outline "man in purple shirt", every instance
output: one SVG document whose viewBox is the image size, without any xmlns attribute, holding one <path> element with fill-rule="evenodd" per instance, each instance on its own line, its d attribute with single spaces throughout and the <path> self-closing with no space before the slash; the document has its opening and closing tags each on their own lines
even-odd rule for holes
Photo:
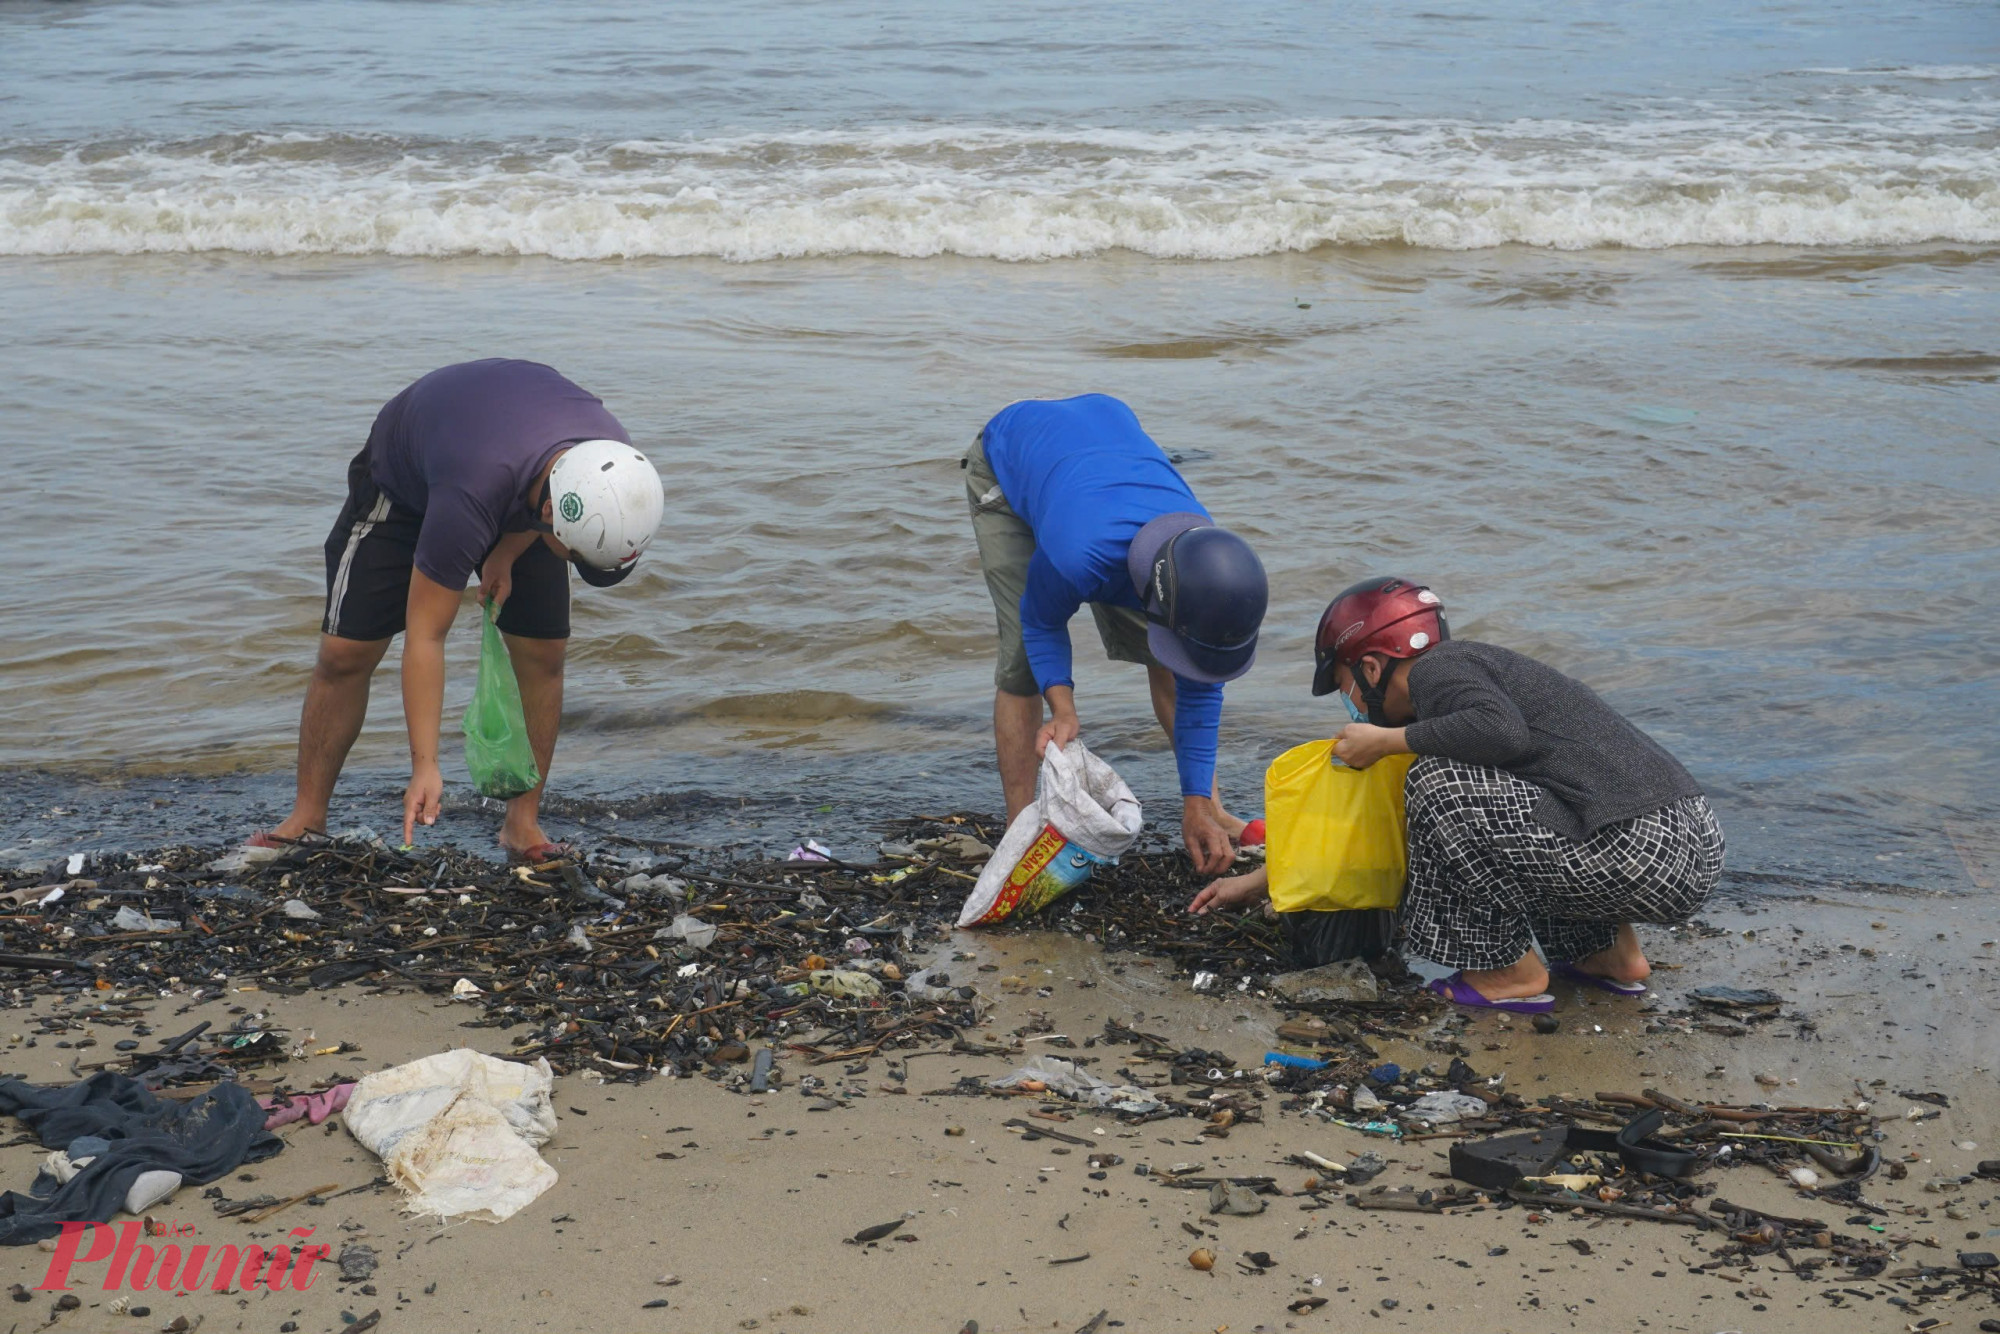
<svg viewBox="0 0 2000 1334">
<path fill-rule="evenodd" d="M 625 579 L 658 527 L 664 504 L 660 477 L 601 401 L 544 364 L 491 358 L 442 368 L 419 379 L 384 405 L 362 450 L 348 466 L 348 496 L 324 546 L 328 589 L 320 646 L 302 714 L 295 805 L 285 821 L 251 839 L 251 846 L 273 847 L 324 832 L 332 789 L 365 718 L 371 676 L 395 634 L 406 633 L 400 673 L 413 772 L 404 799 L 404 843 L 412 841 L 416 823 L 435 823 L 443 797 L 439 748 L 444 676 L 443 643 L 475 573 L 481 597 L 493 599 L 520 687 L 530 742 L 545 785 L 560 722 L 571 566 L 589 585 L 607 586 Z M 546 837 L 539 822 L 540 786 L 509 801 L 499 840 L 513 859 L 537 861 L 569 851 Z"/>
</svg>

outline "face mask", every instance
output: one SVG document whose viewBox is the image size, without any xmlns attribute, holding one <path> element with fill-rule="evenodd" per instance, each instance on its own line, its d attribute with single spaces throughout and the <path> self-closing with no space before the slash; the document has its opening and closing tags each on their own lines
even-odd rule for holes
<svg viewBox="0 0 2000 1334">
<path fill-rule="evenodd" d="M 1346 691 L 1342 690 L 1338 694 L 1352 721 L 1357 722 L 1367 721 L 1361 709 L 1356 706 L 1351 697 Z"/>
</svg>

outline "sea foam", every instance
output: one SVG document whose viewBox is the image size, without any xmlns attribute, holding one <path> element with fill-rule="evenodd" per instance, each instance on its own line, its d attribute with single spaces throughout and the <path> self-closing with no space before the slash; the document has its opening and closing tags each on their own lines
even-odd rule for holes
<svg viewBox="0 0 2000 1334">
<path fill-rule="evenodd" d="M 2000 242 L 2000 102 L 1983 98 L 1936 104 L 1883 92 L 1868 104 L 1877 122 L 1859 126 L 1822 115 L 1695 114 L 1625 123 L 1344 120 L 1186 131 L 921 127 L 681 140 L 501 143 L 324 134 L 245 134 L 182 142 L 0 143 L 0 255 L 218 252 L 421 256 L 534 255 L 581 261 L 701 255 L 739 261 L 846 255 L 1050 260 L 1121 249 L 1159 257 L 1220 260 L 1329 246 L 1395 245 L 1460 250 L 1515 244 L 1554 248 L 1784 245 L 1833 246 Z"/>
</svg>

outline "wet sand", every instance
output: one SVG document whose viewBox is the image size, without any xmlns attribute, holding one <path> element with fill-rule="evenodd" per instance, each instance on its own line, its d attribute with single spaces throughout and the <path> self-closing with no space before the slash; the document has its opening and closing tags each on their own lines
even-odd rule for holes
<svg viewBox="0 0 2000 1334">
<path fill-rule="evenodd" d="M 1405 1329 L 1879 1330 L 1938 1316 L 1966 1330 L 2000 1314 L 2000 1297 L 1901 1309 L 1915 1285 L 1853 1280 L 1801 1281 L 1778 1264 L 1698 1273 L 1720 1236 L 1665 1224 L 1559 1218 L 1533 1227 L 1522 1210 L 1452 1217 L 1384 1214 L 1279 1197 L 1258 1217 L 1207 1217 L 1203 1192 L 1173 1190 L 1134 1174 L 1134 1165 L 1200 1161 L 1297 1189 L 1307 1174 L 1285 1160 L 1304 1149 L 1343 1161 L 1370 1147 L 1391 1160 L 1380 1185 L 1438 1186 L 1448 1140 L 1395 1145 L 1264 1104 L 1264 1120 L 1206 1140 L 1186 1118 L 1131 1128 L 1083 1113 L 1058 1128 L 1126 1159 L 1094 1181 L 1082 1147 L 1023 1139 L 1001 1123 L 1024 1113 L 1021 1102 L 934 1094 L 964 1077 L 1004 1074 L 1013 1061 L 939 1051 L 812 1069 L 787 1056 L 780 1090 L 756 1098 L 697 1077 L 620 1087 L 567 1076 L 556 1083 L 560 1132 L 544 1152 L 560 1181 L 504 1225 L 406 1218 L 389 1187 L 290 1209 L 259 1227 L 219 1217 L 193 1188 L 153 1213 L 215 1244 L 268 1241 L 310 1224 L 321 1241 L 363 1241 L 382 1255 L 370 1294 L 328 1266 L 307 1294 L 144 1296 L 146 1319 L 114 1313 L 97 1265 L 77 1269 L 81 1309 L 51 1318 L 51 1293 L 17 1307 L 20 1331 L 155 1329 L 181 1315 L 217 1329 L 329 1331 L 379 1309 L 382 1330 L 911 1331 L 1076 1331 L 1103 1309 L 1105 1330 L 1267 1331 L 1351 1328 L 1360 1317 Z M 1811 1027 L 1780 1019 L 1741 1037 L 1649 1033 L 1641 1005 L 1564 989 L 1554 1036 L 1498 1016 L 1476 1016 L 1461 1035 L 1474 1067 L 1527 1097 L 1655 1087 L 1710 1101 L 1827 1105 L 1866 1097 L 1884 1118 L 1886 1159 L 1910 1157 L 1908 1180 L 1875 1179 L 1863 1197 L 1890 1210 L 1883 1237 L 1908 1237 L 1890 1266 L 1955 1265 L 1957 1251 L 1997 1249 L 2000 1183 L 1976 1180 L 1954 1195 L 1924 1194 L 1921 1183 L 2000 1155 L 1994 1019 L 2000 1007 L 2000 926 L 1987 902 L 1826 894 L 1718 908 L 1707 932 L 1650 932 L 1662 1011 L 1705 982 L 1775 986 Z M 1279 1015 L 1255 995 L 1198 996 L 1160 960 L 1105 954 L 1066 935 L 1023 932 L 959 937 L 953 943 L 1037 989 L 997 993 L 984 1041 L 1007 1044 L 1036 1010 L 1080 1045 L 1111 1017 L 1250 1066 L 1262 1058 Z M 371 1070 L 457 1045 L 500 1048 L 493 1031 L 459 1028 L 475 1012 L 433 997 L 344 990 L 287 998 L 241 990 L 184 1011 L 195 1020 L 245 1006 L 322 1047 L 345 1040 L 361 1050 L 282 1067 L 293 1086 Z M 233 1198 L 367 1184 L 378 1165 L 338 1124 L 284 1127 L 287 1151 L 218 1184 Z M 1808 1201 L 1766 1169 L 1710 1169 L 1729 1200 L 1840 1223 L 1840 1206 Z M 76 1051 L 25 1045 L 15 1013 L 0 1064 L 39 1080 L 66 1081 Z M 50 1255 L 30 1247 L 0 1255 L 0 1283 L 40 1283 Z M 0 1152 L 0 1181 L 24 1189 L 41 1151 L 22 1145 Z M 901 1217 L 915 1241 L 845 1244 L 856 1230 Z M 1921 1123 L 1903 1117 L 1936 1109 L 1895 1095 L 1901 1089 L 1946 1093 L 1952 1107 Z M 1444 1059 L 1413 1045 L 1386 1044 L 1382 1057 L 1417 1067 Z M 806 1073 L 833 1079 L 839 1107 L 798 1091 Z M 1218 1252 L 1212 1273 L 1186 1263 L 1197 1244 Z M 1238 1267 L 1255 1250 L 1276 1262 L 1261 1275 Z M 1316 1295 L 1328 1304 L 1297 1314 L 1287 1304 Z M 184 1002 L 159 1001 L 156 1016 L 180 1015 Z"/>
</svg>

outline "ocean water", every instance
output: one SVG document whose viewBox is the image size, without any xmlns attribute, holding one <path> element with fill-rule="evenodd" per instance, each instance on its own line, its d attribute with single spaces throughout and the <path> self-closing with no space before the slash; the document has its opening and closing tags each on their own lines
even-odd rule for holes
<svg viewBox="0 0 2000 1334">
<path fill-rule="evenodd" d="M 1977 890 L 1999 877 L 2000 335 L 2000 18 L 1990 4 L 1265 6 L 1237 14 L 1205 6 L 499 6 L 336 1 L 312 6 L 0 3 L 0 458 L 0 846 L 39 844 L 113 818 L 131 839 L 172 835 L 188 802 L 247 821 L 280 802 L 322 588 L 319 547 L 375 407 L 418 373 L 463 356 L 544 358 L 607 399 L 668 478 L 669 525 L 635 579 L 611 595 L 580 590 L 559 790 L 583 812 L 652 811 L 652 834 L 674 839 L 685 798 L 879 811 L 998 806 L 987 745 L 992 622 L 964 517 L 956 456 L 984 418 L 1014 398 L 1103 390 L 1126 397 L 1218 515 L 1253 538 L 1275 577 L 1265 651 L 1224 712 L 1225 795 L 1251 811 L 1263 762 L 1335 721 L 1307 692 L 1312 624 L 1328 596 L 1357 576 L 1395 570 L 1434 584 L 1460 632 L 1524 648 L 1586 678 L 1686 759 L 1724 811 L 1738 869 Z M 1088 736 L 1166 813 L 1172 780 L 1135 672 L 1100 663 L 1080 622 L 1079 690 Z M 384 674 L 337 821 L 391 822 L 401 739 L 393 673 Z M 462 699 L 477 639 L 455 649 Z"/>
</svg>

